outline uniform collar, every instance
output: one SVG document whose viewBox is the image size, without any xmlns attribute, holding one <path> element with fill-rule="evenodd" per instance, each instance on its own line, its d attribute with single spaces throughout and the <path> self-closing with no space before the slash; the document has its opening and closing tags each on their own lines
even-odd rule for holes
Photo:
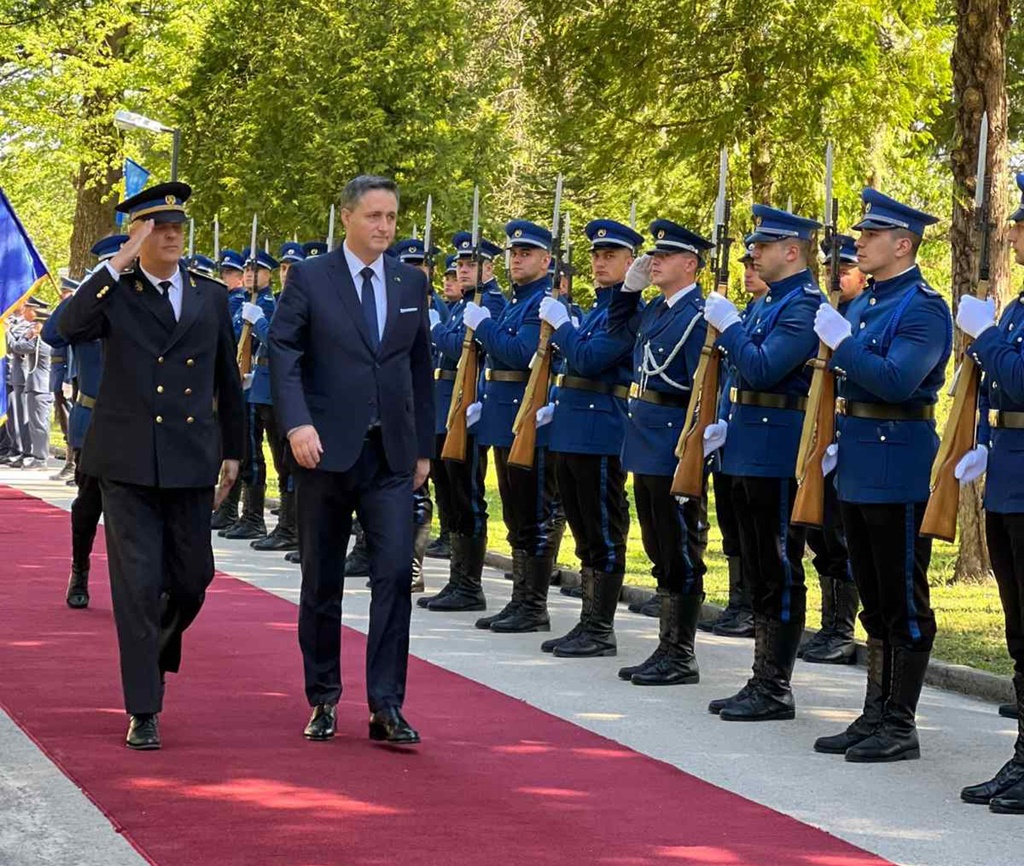
<svg viewBox="0 0 1024 866">
<path fill-rule="evenodd" d="M 549 277 L 545 275 L 538 279 L 528 283 L 520 285 L 513 283 L 513 293 L 515 298 L 520 298 L 538 291 L 548 291 L 551 285 Z"/>
<path fill-rule="evenodd" d="M 604 287 L 597 287 L 595 290 L 595 301 L 593 308 L 602 308 L 609 305 L 613 294 L 617 289 L 621 289 L 623 283 L 619 282 L 610 286 Z"/>
<path fill-rule="evenodd" d="M 694 290 L 698 288 L 698 284 L 696 282 L 690 284 L 673 295 L 669 298 L 665 298 L 665 303 L 670 309 L 680 302 Z"/>
<path fill-rule="evenodd" d="M 870 280 L 866 291 L 874 292 L 878 296 L 901 290 L 911 285 L 915 285 L 921 281 L 922 277 L 919 266 L 916 264 L 897 275 L 888 279 L 880 281 Z"/>
<path fill-rule="evenodd" d="M 145 270 L 139 261 L 137 265 L 138 270 L 154 287 L 159 289 L 161 281 L 170 280 L 172 289 L 182 289 L 182 282 L 181 267 L 176 268 L 172 276 L 162 280 Z"/>
</svg>

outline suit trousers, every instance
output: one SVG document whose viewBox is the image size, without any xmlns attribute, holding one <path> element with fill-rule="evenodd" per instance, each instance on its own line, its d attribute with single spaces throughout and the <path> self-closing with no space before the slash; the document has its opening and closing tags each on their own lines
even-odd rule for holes
<svg viewBox="0 0 1024 866">
<path fill-rule="evenodd" d="M 557 492 L 554 463 L 546 447 L 537 447 L 533 469 L 525 469 L 508 465 L 509 447 L 495 446 L 494 451 L 496 471 L 508 541 L 513 549 L 523 550 L 531 557 L 555 556 L 553 525 Z"/>
<path fill-rule="evenodd" d="M 936 630 L 935 618 L 930 605 L 930 595 L 927 577 L 932 540 L 918 535 L 927 502 L 909 503 L 864 504 L 841 502 L 842 523 L 846 532 L 853 575 L 862 603 L 860 619 L 868 635 L 896 646 L 919 650 L 931 650 Z"/>
<path fill-rule="evenodd" d="M 467 459 L 463 461 L 442 460 L 448 482 L 450 510 L 449 526 L 452 532 L 468 537 L 487 538 L 488 508 L 485 493 L 485 479 L 487 468 L 487 447 L 478 445 L 475 435 L 468 435 L 467 440 Z"/>
<path fill-rule="evenodd" d="M 986 512 L 986 536 L 992 564 L 1000 594 L 1005 620 L 1005 634 L 1008 652 L 1013 660 L 1016 673 L 1024 675 L 1024 513 L 1000 513 Z"/>
<path fill-rule="evenodd" d="M 700 539 L 702 530 L 699 521 L 699 503 L 680 503 L 671 493 L 672 477 L 634 473 L 634 488 L 637 514 L 644 549 L 653 566 L 652 572 L 660 589 L 687 595 L 703 595 L 703 578 L 706 571 Z"/>
<path fill-rule="evenodd" d="M 582 565 L 609 574 L 624 574 L 626 543 L 629 527 L 629 512 L 625 489 L 626 475 L 618 456 L 591 454 L 557 453 L 556 458 L 556 475 L 559 493 L 566 517 L 576 543 L 576 554 Z"/>
<path fill-rule="evenodd" d="M 337 703 L 342 693 L 341 660 L 341 627 L 344 566 L 354 511 L 365 533 L 371 576 L 371 597 L 366 662 L 367 701 L 372 712 L 403 705 L 406 687 L 411 609 L 410 563 L 414 537 L 410 517 L 413 509 L 412 472 L 392 472 L 386 460 L 378 427 L 368 433 L 360 456 L 352 468 L 342 473 L 295 467 L 296 500 L 302 575 L 299 611 L 299 641 L 303 659 L 306 698 L 311 706 Z"/>
<path fill-rule="evenodd" d="M 176 672 L 180 669 L 183 633 L 197 616 L 215 572 L 209 523 L 214 488 L 161 488 L 141 486 L 100 479 L 114 616 L 118 635 L 122 681 L 126 709 L 129 714 L 158 713 L 162 708 L 162 680 L 164 672 Z"/>
<path fill-rule="evenodd" d="M 752 592 L 753 611 L 784 622 L 804 623 L 806 610 L 806 591 L 802 561 L 805 547 L 806 529 L 791 524 L 790 515 L 796 491 L 796 479 L 745 476 L 733 476 L 733 502 L 740 533 L 741 561 L 750 565 L 744 569 L 744 577 L 750 577 Z"/>
</svg>

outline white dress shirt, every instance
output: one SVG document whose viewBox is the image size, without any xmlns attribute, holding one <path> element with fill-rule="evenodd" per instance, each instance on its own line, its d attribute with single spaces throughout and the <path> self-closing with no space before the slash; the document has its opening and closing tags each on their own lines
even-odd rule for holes
<svg viewBox="0 0 1024 866">
<path fill-rule="evenodd" d="M 356 256 L 344 241 L 343 251 L 360 303 L 362 303 L 362 295 L 363 279 L 362 272 L 365 267 L 370 267 L 373 272 L 372 280 L 378 327 L 378 339 L 382 340 L 385 328 L 387 315 L 387 304 L 386 287 L 383 255 L 378 256 L 376 260 L 368 265 Z"/>
<path fill-rule="evenodd" d="M 171 283 L 168 292 L 176 321 L 180 320 L 182 306 L 183 290 L 181 272 L 180 268 L 176 268 L 172 276 L 168 278 Z M 145 270 L 139 263 L 138 268 L 159 293 L 163 293 L 160 283 L 167 280 L 162 280 Z M 115 281 L 121 278 L 108 259 L 104 264 Z"/>
<path fill-rule="evenodd" d="M 666 299 L 666 304 L 670 309 L 686 295 L 697 287 L 697 283 L 692 283 L 687 286 Z"/>
</svg>

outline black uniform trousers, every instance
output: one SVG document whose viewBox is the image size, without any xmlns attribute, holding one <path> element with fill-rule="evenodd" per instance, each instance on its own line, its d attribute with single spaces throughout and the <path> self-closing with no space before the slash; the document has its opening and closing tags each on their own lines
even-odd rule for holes
<svg viewBox="0 0 1024 866">
<path fill-rule="evenodd" d="M 932 541 L 918 534 L 927 503 L 860 504 L 840 502 L 842 521 L 848 543 L 853 576 L 862 602 L 861 621 L 868 635 L 896 646 L 919 650 L 931 650 L 936 630 L 935 618 L 931 608 L 927 577 Z"/>
<path fill-rule="evenodd" d="M 486 447 L 478 444 L 475 435 L 467 436 L 466 461 L 442 460 L 448 483 L 450 508 L 449 526 L 452 532 L 466 537 L 487 538 L 488 510 L 485 492 L 485 480 L 488 460 Z"/>
<path fill-rule="evenodd" d="M 986 512 L 986 535 L 990 557 L 998 586 L 1005 619 L 1005 633 L 1008 652 L 1013 660 L 1016 674 L 1024 674 L 1024 513 L 1000 513 Z"/>
<path fill-rule="evenodd" d="M 74 449 L 76 496 L 71 506 L 72 546 L 72 558 L 76 565 L 87 568 L 99 522 L 103 510 L 102 497 L 99 480 L 82 472 L 78 467 L 80 463 L 80 449 Z"/>
<path fill-rule="evenodd" d="M 807 544 L 814 554 L 812 562 L 819 575 L 836 580 L 849 582 L 853 581 L 845 535 L 843 528 L 837 492 L 832 478 L 826 478 L 824 488 L 823 527 L 807 528 Z"/>
<path fill-rule="evenodd" d="M 440 456 L 447 433 L 436 434 L 435 441 L 435 451 L 436 457 L 431 460 L 431 479 L 433 483 L 441 533 L 451 531 L 451 522 L 452 502 L 451 483 L 444 462 Z"/>
<path fill-rule="evenodd" d="M 245 454 L 241 467 L 241 477 L 248 487 L 261 487 L 266 485 L 266 464 L 263 448 L 264 437 L 273 443 L 273 422 L 272 407 L 254 403 L 246 403 L 246 443 Z M 276 449 L 272 446 L 272 456 L 276 456 Z M 268 419 L 270 424 L 268 429 Z"/>
<path fill-rule="evenodd" d="M 746 563 L 744 575 L 750 579 L 753 612 L 784 622 L 804 622 L 806 610 L 806 592 L 802 561 L 805 547 L 806 529 L 790 524 L 790 514 L 797 487 L 795 479 L 748 476 L 733 476 L 732 502 L 738 522 L 742 562 Z"/>
<path fill-rule="evenodd" d="M 371 593 L 366 659 L 367 701 L 372 712 L 403 705 L 406 687 L 411 609 L 410 563 L 412 556 L 412 472 L 392 472 L 386 460 L 379 428 L 369 431 L 360 456 L 351 469 L 339 473 L 295 467 L 296 499 L 302 574 L 299 614 L 299 642 L 303 657 L 306 696 L 310 705 L 337 703 L 342 693 L 341 662 L 341 627 L 344 566 L 354 510 L 363 526 L 370 561 Z"/>
<path fill-rule="evenodd" d="M 739 526 L 733 502 L 733 487 L 734 481 L 732 476 L 717 471 L 713 472 L 713 483 L 717 520 L 722 536 L 722 553 L 728 557 L 739 557 L 741 554 L 739 532 Z"/>
<path fill-rule="evenodd" d="M 557 492 L 554 462 L 546 447 L 538 447 L 535 452 L 534 466 L 532 470 L 508 465 L 509 447 L 495 446 L 494 451 L 495 465 L 508 541 L 512 549 L 519 549 L 534 557 L 552 557 L 556 554 L 552 529 Z"/>
<path fill-rule="evenodd" d="M 64 395 L 62 387 L 58 387 L 52 393 L 53 398 L 54 414 L 57 420 L 62 437 L 67 445 L 69 410 L 69 405 Z"/>
<path fill-rule="evenodd" d="M 653 565 L 652 572 L 656 579 L 658 588 L 685 595 L 703 595 L 703 578 L 706 571 L 703 556 L 706 539 L 701 542 L 702 528 L 700 520 L 701 505 L 699 501 L 680 503 L 671 492 L 672 476 L 634 474 L 634 489 L 637 513 L 645 553 Z"/>
<path fill-rule="evenodd" d="M 214 488 L 161 488 L 141 486 L 100 479 L 114 617 L 118 635 L 123 690 L 127 712 L 134 715 L 160 712 L 162 708 L 162 673 L 178 671 L 181 663 L 182 635 L 201 609 L 206 591 L 215 573 L 209 526 Z"/>
<path fill-rule="evenodd" d="M 625 490 L 626 474 L 618 456 L 592 454 L 558 453 L 553 455 L 556 460 L 556 477 L 560 499 L 575 542 L 576 554 L 582 565 L 603 573 L 622 575 L 625 570 L 625 556 L 630 518 Z"/>
<path fill-rule="evenodd" d="M 432 519 L 433 507 L 429 482 L 428 480 L 413 492 L 413 523 L 417 526 L 429 525 Z"/>
</svg>

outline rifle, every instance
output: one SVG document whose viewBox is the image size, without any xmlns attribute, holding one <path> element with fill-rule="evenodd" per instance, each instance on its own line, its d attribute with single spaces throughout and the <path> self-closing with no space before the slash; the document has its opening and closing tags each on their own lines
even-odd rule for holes
<svg viewBox="0 0 1024 866">
<path fill-rule="evenodd" d="M 931 492 L 920 530 L 920 535 L 953 542 L 956 535 L 960 485 L 954 474 L 955 467 L 963 456 L 976 446 L 976 425 L 980 372 L 971 357 L 964 351 L 959 369 L 954 377 L 952 388 L 954 400 L 932 468 L 931 477 Z M 990 224 L 989 219 L 990 199 L 986 175 L 989 125 L 987 111 L 982 118 L 980 130 L 974 206 L 975 230 L 980 240 L 978 267 L 975 282 L 975 296 L 980 300 L 988 296 L 990 273 Z M 971 341 L 964 339 L 965 351 Z"/>
<path fill-rule="evenodd" d="M 424 234 L 424 263 L 427 269 L 427 298 L 429 303 L 432 296 L 433 290 L 434 266 L 434 256 L 431 250 L 432 238 L 432 196 L 429 194 L 426 206 L 426 212 Z"/>
<path fill-rule="evenodd" d="M 334 247 L 335 212 L 335 207 L 333 202 L 330 207 L 328 232 L 326 240 L 327 252 L 331 252 Z"/>
<path fill-rule="evenodd" d="M 514 440 L 508 456 L 508 465 L 532 470 L 534 466 L 537 434 L 536 417 L 538 411 L 547 404 L 550 386 L 552 354 L 549 350 L 549 342 L 554 330 L 548 322 L 541 322 L 538 347 L 530 363 L 530 374 L 519 409 L 513 424 Z M 562 263 L 562 234 L 560 230 L 560 210 L 563 179 L 559 173 L 556 186 L 552 232 L 552 249 L 555 265 L 550 292 L 551 297 L 558 297 Z"/>
<path fill-rule="evenodd" d="M 237 361 L 240 374 L 243 378 L 252 372 L 252 343 L 251 336 L 252 324 L 244 321 L 239 341 L 237 352 Z M 257 302 L 258 290 L 258 269 L 257 264 L 258 260 L 257 235 L 257 215 L 254 213 L 252 228 L 250 250 L 252 269 L 252 282 L 249 301 L 254 304 Z"/>
<path fill-rule="evenodd" d="M 796 464 L 798 488 L 790 518 L 794 524 L 819 527 L 824 523 L 825 478 L 822 469 L 822 458 L 835 436 L 835 376 L 827 369 L 832 353 L 827 344 L 820 341 L 818 355 L 810 363 L 813 369 Z M 829 275 L 829 302 L 834 309 L 838 306 L 841 289 L 840 284 L 838 224 L 838 199 L 833 196 L 833 150 L 831 142 L 826 153 L 825 202 L 825 242 L 830 254 Z"/>
<path fill-rule="evenodd" d="M 679 459 L 670 490 L 673 495 L 699 499 L 704 493 L 704 433 L 708 426 L 715 422 L 717 416 L 720 366 L 718 354 L 714 347 L 718 332 L 708 324 L 706 337 L 694 376 L 683 429 L 674 452 Z M 716 289 L 725 297 L 728 293 L 730 239 L 728 229 L 732 204 L 726 199 L 727 161 L 727 150 L 723 147 L 720 154 L 719 188 L 715 206 L 715 247 L 713 269 L 716 279 Z"/>
<path fill-rule="evenodd" d="M 462 349 L 456 372 L 446 425 L 447 433 L 441 454 L 442 459 L 464 462 L 467 456 L 468 434 L 466 412 L 469 406 L 476 402 L 479 376 L 479 354 L 473 330 L 466 326 Z M 472 224 L 472 239 L 477 270 L 474 303 L 480 304 L 482 297 L 482 280 L 483 260 L 481 252 L 481 234 L 479 222 L 479 190 L 477 186 L 474 190 Z"/>
<path fill-rule="evenodd" d="M 566 300 L 571 310 L 573 302 L 573 279 L 572 256 L 571 234 L 570 227 L 570 215 L 566 211 L 564 223 L 564 230 L 563 235 L 565 239 L 564 262 L 565 264 L 564 273 L 567 280 L 567 291 Z"/>
</svg>

